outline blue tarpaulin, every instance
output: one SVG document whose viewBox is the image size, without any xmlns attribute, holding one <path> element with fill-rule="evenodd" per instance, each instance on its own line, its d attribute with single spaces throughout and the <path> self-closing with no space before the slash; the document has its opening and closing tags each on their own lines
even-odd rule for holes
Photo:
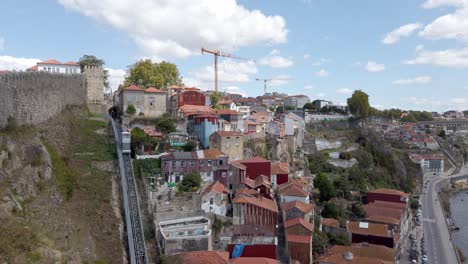
<svg viewBox="0 0 468 264">
<path fill-rule="evenodd" d="M 245 245 L 243 244 L 236 244 L 233 249 L 232 254 L 232 258 L 237 258 L 241 257 L 243 250 Z"/>
</svg>

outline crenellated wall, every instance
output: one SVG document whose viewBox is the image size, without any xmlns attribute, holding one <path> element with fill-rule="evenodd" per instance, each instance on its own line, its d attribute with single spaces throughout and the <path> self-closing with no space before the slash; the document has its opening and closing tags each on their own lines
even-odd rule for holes
<svg viewBox="0 0 468 264">
<path fill-rule="evenodd" d="M 44 72 L 13 72 L 0 75 L 0 128 L 6 127 L 9 116 L 15 118 L 20 125 L 41 123 L 59 113 L 69 105 L 84 105 L 87 101 L 87 92 L 86 77 L 82 74 L 59 74 Z"/>
</svg>

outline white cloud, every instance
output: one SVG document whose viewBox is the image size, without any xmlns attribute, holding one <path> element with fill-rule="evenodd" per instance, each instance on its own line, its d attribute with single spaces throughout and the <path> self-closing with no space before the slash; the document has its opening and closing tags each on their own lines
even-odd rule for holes
<svg viewBox="0 0 468 264">
<path fill-rule="evenodd" d="M 224 92 L 225 90 L 227 93 L 231 93 L 240 94 L 245 97 L 247 96 L 247 92 L 243 89 L 239 87 L 235 86 L 226 86 L 228 87 L 223 87 L 220 89 Z"/>
<path fill-rule="evenodd" d="M 268 84 L 268 85 L 273 86 L 280 86 L 288 84 L 290 79 L 292 78 L 288 75 L 278 75 L 273 78 L 272 79 Z"/>
<path fill-rule="evenodd" d="M 34 58 L 20 58 L 9 56 L 0 56 L 0 70 L 18 70 L 16 71 L 24 70 L 37 64 L 37 62 L 41 61 L 41 60 Z"/>
<path fill-rule="evenodd" d="M 325 58 L 321 58 L 316 61 L 312 63 L 312 66 L 320 66 L 331 61 L 330 59 Z"/>
<path fill-rule="evenodd" d="M 393 84 L 398 85 L 412 85 L 423 84 L 427 84 L 431 82 L 432 80 L 433 79 L 429 76 L 417 76 L 419 77 L 404 79 L 400 79 L 393 82 Z"/>
<path fill-rule="evenodd" d="M 468 42 L 468 7 L 467 7 L 456 10 L 454 13 L 447 14 L 439 17 L 429 24 L 425 26 L 423 30 L 419 34 L 424 37 L 430 39 L 454 39 L 463 41 Z"/>
<path fill-rule="evenodd" d="M 414 23 L 410 24 L 407 24 L 400 27 L 394 30 L 389 33 L 382 39 L 382 43 L 387 45 L 396 43 L 397 42 L 402 38 L 404 37 L 408 37 L 413 34 L 416 30 L 420 29 L 423 26 L 419 23 Z"/>
<path fill-rule="evenodd" d="M 451 49 L 436 51 L 430 51 L 422 50 L 418 52 L 416 58 L 411 60 L 404 61 L 405 64 L 427 64 L 440 66 L 451 67 L 455 67 L 459 68 L 468 67 L 468 46 L 467 48 L 457 49 Z"/>
<path fill-rule="evenodd" d="M 121 31 L 128 33 L 145 55 L 158 58 L 164 58 L 185 57 L 200 53 L 200 47 L 213 48 L 229 51 L 242 47 L 265 43 L 286 43 L 288 31 L 284 17 L 275 15 L 266 15 L 258 10 L 249 10 L 234 0 L 202 0 L 198 1 L 186 0 L 163 1 L 141 0 L 136 4 L 131 0 L 103 0 L 99 1 L 81 0 L 58 0 L 64 7 L 78 12 L 86 16 L 107 24 Z"/>
<path fill-rule="evenodd" d="M 420 44 L 421 45 L 417 45 L 415 49 L 416 52 L 420 52 L 420 51 L 424 50 L 424 46 Z"/>
<path fill-rule="evenodd" d="M 450 101 L 455 104 L 465 104 L 467 103 L 467 99 L 465 98 L 452 98 Z"/>
<path fill-rule="evenodd" d="M 422 5 L 422 7 L 428 9 L 440 7 L 445 6 L 451 6 L 458 7 L 467 6 L 468 4 L 468 0 L 426 0 Z"/>
<path fill-rule="evenodd" d="M 338 94 L 342 94 L 349 95 L 353 93 L 353 90 L 348 88 L 339 88 L 341 89 L 337 89 L 336 91 Z"/>
<path fill-rule="evenodd" d="M 316 87 L 312 85 L 306 85 L 305 84 L 304 89 L 309 90 L 315 89 Z"/>
<path fill-rule="evenodd" d="M 260 64 L 263 65 L 267 65 L 274 68 L 284 68 L 292 66 L 294 62 L 291 58 L 289 58 L 283 57 L 278 54 L 281 53 L 277 50 L 275 49 L 270 52 L 270 53 L 260 60 Z"/>
<path fill-rule="evenodd" d="M 310 58 L 310 54 L 307 53 L 303 55 L 303 58 L 306 59 Z"/>
<path fill-rule="evenodd" d="M 380 64 L 373 61 L 368 61 L 365 67 L 366 70 L 370 72 L 380 72 L 385 70 L 385 66 L 384 64 Z"/>
<path fill-rule="evenodd" d="M 0 52 L 3 52 L 5 48 L 5 39 L 2 37 L 0 37 Z"/>
<path fill-rule="evenodd" d="M 330 75 L 331 74 L 327 71 L 323 69 L 319 70 L 321 71 L 316 72 L 316 75 L 319 77 L 326 77 Z"/>
<path fill-rule="evenodd" d="M 108 72 L 109 76 L 108 78 L 110 90 L 115 91 L 118 87 L 119 85 L 123 83 L 126 73 L 126 71 L 122 69 L 119 69 L 105 68 Z"/>
</svg>

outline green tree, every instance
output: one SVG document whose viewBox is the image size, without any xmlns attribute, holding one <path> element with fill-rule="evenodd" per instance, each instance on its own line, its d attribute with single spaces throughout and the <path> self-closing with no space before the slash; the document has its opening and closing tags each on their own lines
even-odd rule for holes
<svg viewBox="0 0 468 264">
<path fill-rule="evenodd" d="M 304 111 L 305 110 L 318 110 L 316 106 L 311 102 L 307 103 L 303 106 Z"/>
<path fill-rule="evenodd" d="M 92 55 L 84 55 L 79 59 L 78 63 L 80 66 L 82 72 L 86 66 L 93 66 L 102 67 L 105 65 L 105 61 L 101 59 L 98 59 L 96 56 Z M 104 83 L 103 83 L 105 88 L 109 88 L 109 80 L 108 82 L 109 75 L 108 70 L 105 70 L 104 68 Z"/>
<path fill-rule="evenodd" d="M 188 141 L 186 145 L 182 147 L 185 152 L 195 151 L 197 146 L 197 143 L 194 141 Z"/>
<path fill-rule="evenodd" d="M 327 202 L 324 207 L 324 209 L 322 213 L 322 216 L 328 218 L 333 218 L 339 220 L 344 218 L 345 217 L 345 213 L 344 209 L 339 206 L 335 203 L 331 202 Z"/>
<path fill-rule="evenodd" d="M 369 102 L 369 97 L 366 93 L 361 91 L 362 90 L 356 90 L 351 97 L 347 99 L 347 102 L 349 110 L 355 117 L 360 118 L 360 119 L 365 118 L 369 115 L 371 108 Z"/>
<path fill-rule="evenodd" d="M 156 129 L 162 132 L 167 134 L 168 133 L 175 132 L 176 130 L 176 122 L 170 115 L 166 114 L 165 114 L 160 117 L 161 118 L 156 119 Z"/>
<path fill-rule="evenodd" d="M 180 191 L 185 192 L 190 192 L 195 191 L 200 188 L 201 182 L 201 177 L 198 171 L 192 171 L 191 173 L 185 174 L 183 180 L 179 183 L 178 188 Z"/>
<path fill-rule="evenodd" d="M 136 127 L 131 130 L 131 141 L 132 145 L 138 146 L 139 145 L 142 143 L 146 142 L 147 138 L 147 137 L 144 131 L 141 129 L 137 127 Z"/>
<path fill-rule="evenodd" d="M 356 202 L 351 205 L 351 212 L 358 218 L 364 218 L 366 215 L 365 210 L 363 208 L 361 203 Z"/>
<path fill-rule="evenodd" d="M 313 244 L 312 242 L 313 255 L 315 256 L 324 254 L 328 245 L 328 237 L 326 233 L 318 230 L 315 230 L 313 236 Z"/>
<path fill-rule="evenodd" d="M 215 91 L 216 92 L 211 93 L 210 98 L 211 104 L 209 105 L 213 108 L 218 108 L 218 104 L 221 99 L 221 94 L 219 92 Z"/>
<path fill-rule="evenodd" d="M 320 190 L 320 201 L 323 202 L 327 201 L 334 197 L 336 193 L 334 186 L 326 173 L 319 173 L 314 179 L 314 187 Z"/>
<path fill-rule="evenodd" d="M 180 76 L 179 70 L 175 64 L 169 62 L 153 63 L 151 60 L 147 59 L 145 60 L 141 60 L 137 62 L 129 67 L 127 76 L 124 82 L 125 86 L 132 84 L 147 88 L 150 87 L 154 87 L 162 89 L 165 89 L 167 85 L 182 85 L 182 79 Z"/>
<path fill-rule="evenodd" d="M 439 134 L 437 135 L 440 137 L 444 138 L 445 140 L 446 136 L 446 131 L 445 130 L 441 130 Z"/>
<path fill-rule="evenodd" d="M 282 106 L 278 106 L 276 109 L 276 113 L 284 113 L 284 107 Z"/>
<path fill-rule="evenodd" d="M 127 106 L 126 113 L 130 115 L 134 115 L 136 112 L 136 111 L 135 107 L 131 104 L 130 104 Z"/>
</svg>

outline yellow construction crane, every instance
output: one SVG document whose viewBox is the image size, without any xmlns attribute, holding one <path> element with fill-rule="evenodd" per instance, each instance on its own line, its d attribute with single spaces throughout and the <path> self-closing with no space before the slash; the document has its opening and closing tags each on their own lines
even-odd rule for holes
<svg viewBox="0 0 468 264">
<path fill-rule="evenodd" d="M 203 48 L 201 48 L 201 53 L 203 54 L 208 53 L 214 55 L 214 63 L 215 83 L 215 92 L 218 92 L 218 58 L 219 56 L 223 57 L 227 57 L 242 60 L 252 61 L 255 62 L 253 60 L 240 57 L 226 53 L 222 52 L 218 50 L 210 50 Z"/>
<path fill-rule="evenodd" d="M 266 94 L 267 86 L 267 82 L 277 80 L 291 80 L 291 78 L 272 78 L 266 79 L 256 78 L 256 81 L 263 81 L 264 85 L 264 94 Z"/>
</svg>

